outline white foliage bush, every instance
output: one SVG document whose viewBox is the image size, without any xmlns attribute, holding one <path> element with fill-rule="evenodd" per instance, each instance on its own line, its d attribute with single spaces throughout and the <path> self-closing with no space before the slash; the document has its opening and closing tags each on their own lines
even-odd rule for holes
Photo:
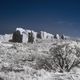
<svg viewBox="0 0 80 80">
<path fill-rule="evenodd" d="M 69 44 L 58 45 L 57 47 L 54 48 L 53 47 L 50 49 L 50 58 L 52 62 L 52 65 L 54 69 L 64 73 L 63 72 L 66 71 L 69 72 L 73 67 L 77 66 L 80 63 L 79 56 L 76 55 L 80 55 L 80 51 L 79 51 L 79 48 L 76 47 L 76 46 L 74 48 L 72 47 Z M 77 49 L 76 48 L 77 48 Z M 77 49 L 78 49 L 78 50 Z"/>
</svg>

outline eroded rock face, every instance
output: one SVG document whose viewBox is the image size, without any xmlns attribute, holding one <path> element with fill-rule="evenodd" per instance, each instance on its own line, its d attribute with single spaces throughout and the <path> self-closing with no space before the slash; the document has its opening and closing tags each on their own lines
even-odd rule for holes
<svg viewBox="0 0 80 80">
<path fill-rule="evenodd" d="M 25 43 L 30 42 L 29 39 L 30 36 L 28 35 L 32 33 L 33 34 L 33 38 L 34 38 L 33 42 L 36 42 L 38 38 L 39 39 L 47 40 L 45 39 L 50 40 L 52 40 L 54 37 L 54 35 L 44 31 L 40 31 L 40 33 L 33 31 L 35 30 L 31 30 L 20 28 L 16 28 L 16 31 L 19 31 L 22 36 L 22 41 L 21 42 Z M 15 41 L 14 41 L 12 42 L 17 42 Z M 20 42 L 19 40 L 18 42 Z M 12 40 L 11 39 L 11 41 L 12 41 Z"/>
<path fill-rule="evenodd" d="M 29 34 L 33 34 L 34 42 L 36 42 L 37 36 L 37 32 L 36 32 L 32 30 L 27 30 L 26 28 L 26 30 L 22 28 L 16 28 L 16 32 L 17 30 L 21 32 L 20 33 L 23 37 L 22 38 L 22 42 L 25 43 L 29 42 L 29 36 L 30 38 Z"/>
<path fill-rule="evenodd" d="M 20 31 L 20 35 L 21 34 L 26 31 L 22 28 L 16 28 L 16 31 Z"/>
<path fill-rule="evenodd" d="M 49 32 L 41 31 L 40 30 L 41 39 L 45 39 L 43 40 L 48 39 L 53 39 L 53 34 L 47 33 Z"/>
</svg>

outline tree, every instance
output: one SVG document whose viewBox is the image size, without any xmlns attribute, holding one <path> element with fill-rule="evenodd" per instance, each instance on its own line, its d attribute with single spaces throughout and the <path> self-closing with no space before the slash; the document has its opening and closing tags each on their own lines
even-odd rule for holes
<svg viewBox="0 0 80 80">
<path fill-rule="evenodd" d="M 30 32 L 32 33 L 28 33 L 28 42 L 29 42 L 33 43 L 34 41 L 34 39 L 32 31 Z"/>
<path fill-rule="evenodd" d="M 39 33 L 41 32 L 37 33 L 37 38 L 41 39 L 41 33 Z"/>
<path fill-rule="evenodd" d="M 22 34 L 21 36 L 20 31 L 15 31 L 13 34 L 12 41 L 15 42 L 20 42 L 21 44 L 22 40 Z"/>
<path fill-rule="evenodd" d="M 65 36 L 63 35 L 62 34 L 61 39 L 65 39 Z"/>
<path fill-rule="evenodd" d="M 59 34 L 55 34 L 54 37 L 55 39 L 59 39 L 59 37 L 60 39 Z"/>
</svg>

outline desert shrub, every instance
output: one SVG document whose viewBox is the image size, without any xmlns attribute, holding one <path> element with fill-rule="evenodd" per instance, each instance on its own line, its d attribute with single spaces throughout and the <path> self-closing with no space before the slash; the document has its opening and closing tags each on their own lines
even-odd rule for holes
<svg viewBox="0 0 80 80">
<path fill-rule="evenodd" d="M 39 59 L 37 65 L 37 69 L 44 69 L 50 71 L 52 68 L 51 64 L 46 60 L 48 59 Z"/>
<path fill-rule="evenodd" d="M 65 45 L 59 45 L 55 48 L 51 48 L 50 51 L 50 58 L 52 61 L 52 65 L 54 69 L 59 71 L 62 72 L 66 71 L 69 72 L 73 67 L 77 66 L 80 62 L 79 58 L 75 55 L 77 54 L 75 50 L 77 49 L 73 48 L 75 49 L 69 47 L 68 44 L 63 44 Z"/>
<path fill-rule="evenodd" d="M 1 76 L 0 79 L 0 80 L 4 80 Z"/>
<path fill-rule="evenodd" d="M 79 57 L 80 57 L 80 47 L 79 49 L 76 45 L 75 50 L 76 48 L 76 56 Z"/>
<path fill-rule="evenodd" d="M 47 56 L 40 54 L 38 56 L 37 54 L 35 61 L 36 59 L 36 63 L 34 67 L 34 68 L 38 70 L 43 69 L 47 71 L 51 71 L 52 70 L 52 66 L 50 62 L 49 61 L 48 56 Z"/>
<path fill-rule="evenodd" d="M 32 33 L 28 33 L 28 42 L 33 43 L 34 41 L 33 33 L 31 32 Z"/>
<path fill-rule="evenodd" d="M 76 48 L 72 48 L 72 47 L 68 45 L 70 44 L 64 44 L 62 45 L 56 45 L 56 47 L 52 47 L 49 51 L 49 54 L 48 52 L 47 56 L 42 55 L 38 55 L 38 57 L 36 59 L 36 63 L 35 68 L 38 69 L 44 69 L 48 71 L 52 71 L 65 72 L 65 71 L 68 72 L 74 67 L 78 65 L 80 62 L 79 57 L 77 55 L 79 54 L 79 50 L 78 52 Z"/>
</svg>

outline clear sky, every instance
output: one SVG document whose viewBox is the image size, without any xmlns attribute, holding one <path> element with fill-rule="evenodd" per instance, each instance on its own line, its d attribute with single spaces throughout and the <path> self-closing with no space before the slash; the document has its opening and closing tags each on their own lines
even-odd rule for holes
<svg viewBox="0 0 80 80">
<path fill-rule="evenodd" d="M 7 33 L 9 33 L 15 31 L 15 28 L 18 27 L 22 27 L 35 30 L 36 31 L 44 30 L 48 32 L 54 33 L 58 33 L 73 36 L 79 36 L 80 38 L 80 0 L 0 0 L 0 34 Z"/>
</svg>

